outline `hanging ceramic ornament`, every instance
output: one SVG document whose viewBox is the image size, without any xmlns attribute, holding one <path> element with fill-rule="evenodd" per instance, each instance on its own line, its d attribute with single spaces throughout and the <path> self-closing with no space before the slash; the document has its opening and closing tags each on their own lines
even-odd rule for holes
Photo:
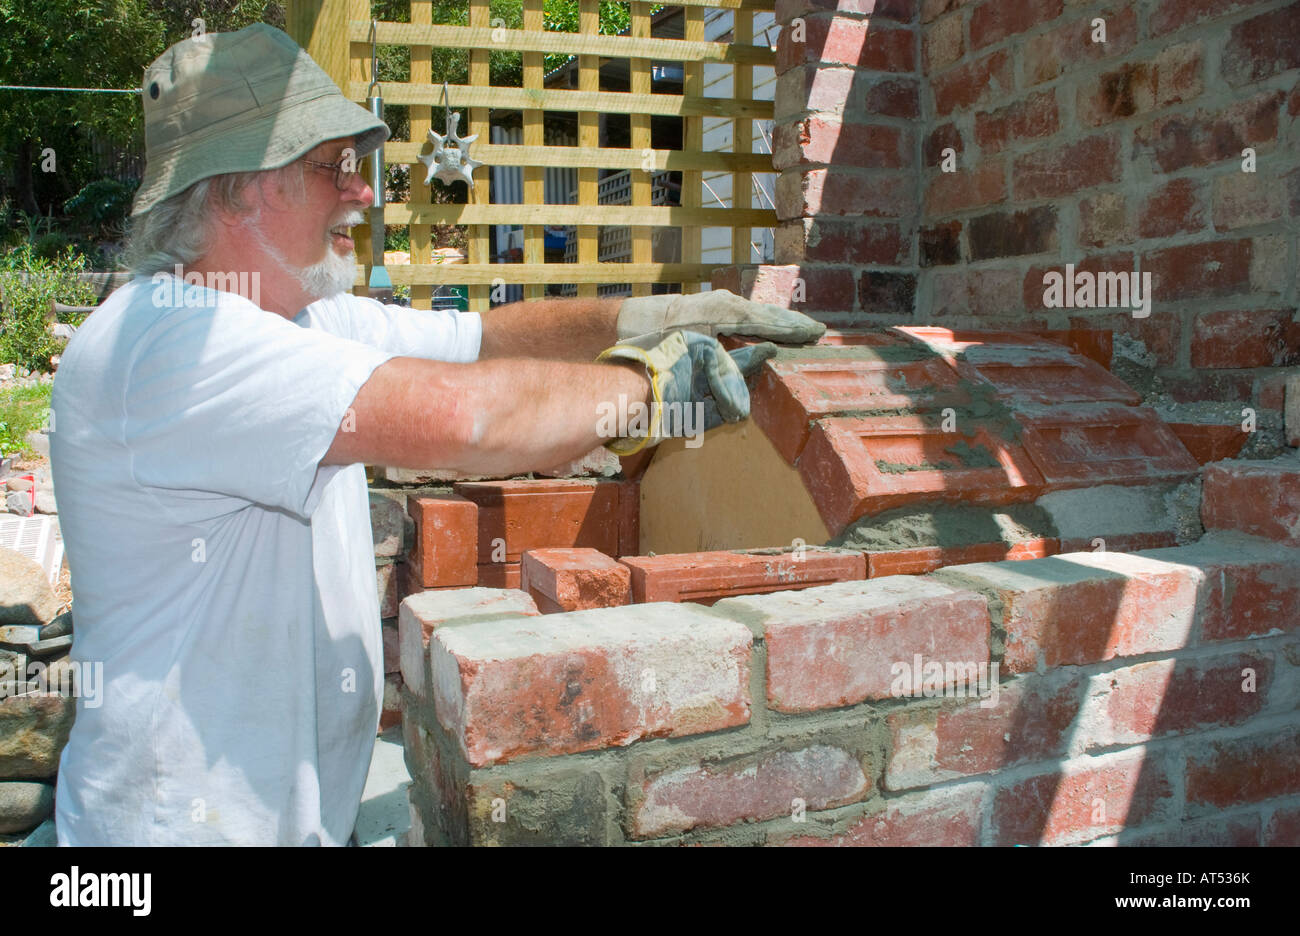
<svg viewBox="0 0 1300 936">
<path fill-rule="evenodd" d="M 471 158 L 468 146 L 477 139 L 477 134 L 462 138 L 457 133 L 461 114 L 446 108 L 446 133 L 441 135 L 432 130 L 428 130 L 428 137 L 434 148 L 431 152 L 417 157 L 429 170 L 424 184 L 429 185 L 434 178 L 446 184 L 463 180 L 471 189 L 473 185 L 472 170 L 484 164 Z M 448 95 L 447 85 L 444 81 L 443 99 L 445 108 Z"/>
</svg>

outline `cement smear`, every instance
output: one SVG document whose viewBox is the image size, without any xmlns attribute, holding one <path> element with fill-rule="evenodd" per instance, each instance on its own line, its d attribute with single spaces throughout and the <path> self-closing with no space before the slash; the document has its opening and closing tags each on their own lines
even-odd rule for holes
<svg viewBox="0 0 1300 936">
<path fill-rule="evenodd" d="M 837 537 L 827 542 L 827 546 L 874 551 L 886 551 L 922 547 L 947 547 L 999 542 L 1009 545 L 1031 539 L 1057 536 L 1057 532 L 1046 512 L 1033 505 L 1015 505 L 995 508 L 951 505 L 927 505 L 915 508 L 903 508 L 860 519 L 848 527 Z"/>
</svg>

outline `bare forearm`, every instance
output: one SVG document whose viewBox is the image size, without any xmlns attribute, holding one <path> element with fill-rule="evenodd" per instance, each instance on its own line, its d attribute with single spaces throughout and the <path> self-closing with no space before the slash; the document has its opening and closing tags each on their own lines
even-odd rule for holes
<svg viewBox="0 0 1300 936">
<path fill-rule="evenodd" d="M 616 321 L 621 299 L 574 298 L 570 299 L 543 299 L 512 303 L 496 307 L 483 314 L 483 334 L 479 360 L 502 358 L 526 358 L 590 362 L 602 351 L 617 342 Z"/>
</svg>

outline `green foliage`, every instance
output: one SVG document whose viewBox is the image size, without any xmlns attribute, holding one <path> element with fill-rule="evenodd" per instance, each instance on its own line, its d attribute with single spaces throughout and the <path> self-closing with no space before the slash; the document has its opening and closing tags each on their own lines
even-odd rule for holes
<svg viewBox="0 0 1300 936">
<path fill-rule="evenodd" d="M 124 221 L 130 209 L 135 187 L 112 179 L 100 179 L 87 184 L 71 199 L 64 206 L 65 211 L 81 222 L 99 228 L 106 228 Z"/>
<path fill-rule="evenodd" d="M 50 356 L 58 352 L 59 344 L 47 333 L 46 324 L 51 300 L 68 305 L 94 305 L 96 298 L 93 288 L 79 280 L 77 274 L 87 269 L 86 257 L 70 250 L 51 258 L 43 257 L 28 243 L 6 253 L 0 260 L 0 287 L 3 291 L 3 310 L 0 316 L 0 362 L 11 363 L 34 370 L 49 371 Z M 69 319 L 69 324 L 80 324 L 80 316 Z"/>
<path fill-rule="evenodd" d="M 52 385 L 47 383 L 28 386 L 14 386 L 0 390 L 0 457 L 30 451 L 26 439 L 28 433 L 42 428 L 48 421 Z"/>
</svg>

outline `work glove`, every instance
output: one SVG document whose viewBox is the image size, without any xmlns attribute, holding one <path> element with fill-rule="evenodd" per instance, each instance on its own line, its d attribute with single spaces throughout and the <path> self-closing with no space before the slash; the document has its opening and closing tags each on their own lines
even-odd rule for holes
<svg viewBox="0 0 1300 936">
<path fill-rule="evenodd" d="M 633 361 L 645 365 L 650 379 L 653 399 L 644 435 L 635 432 L 607 443 L 606 447 L 620 456 L 633 454 L 666 438 L 679 437 L 714 428 L 724 422 L 738 422 L 748 418 L 750 401 L 745 379 L 777 352 L 776 345 L 767 342 L 744 347 L 729 353 L 714 338 L 695 332 L 678 330 L 664 337 L 654 334 L 628 339 L 600 353 L 596 361 Z"/>
<path fill-rule="evenodd" d="M 826 326 L 805 315 L 773 304 L 753 302 L 722 288 L 693 294 L 669 294 L 627 298 L 620 306 L 617 315 L 617 335 L 620 340 L 643 335 L 655 335 L 662 338 L 675 329 L 687 329 L 713 337 L 735 334 L 762 338 L 783 343 L 795 344 L 815 342 L 825 333 Z"/>
</svg>

